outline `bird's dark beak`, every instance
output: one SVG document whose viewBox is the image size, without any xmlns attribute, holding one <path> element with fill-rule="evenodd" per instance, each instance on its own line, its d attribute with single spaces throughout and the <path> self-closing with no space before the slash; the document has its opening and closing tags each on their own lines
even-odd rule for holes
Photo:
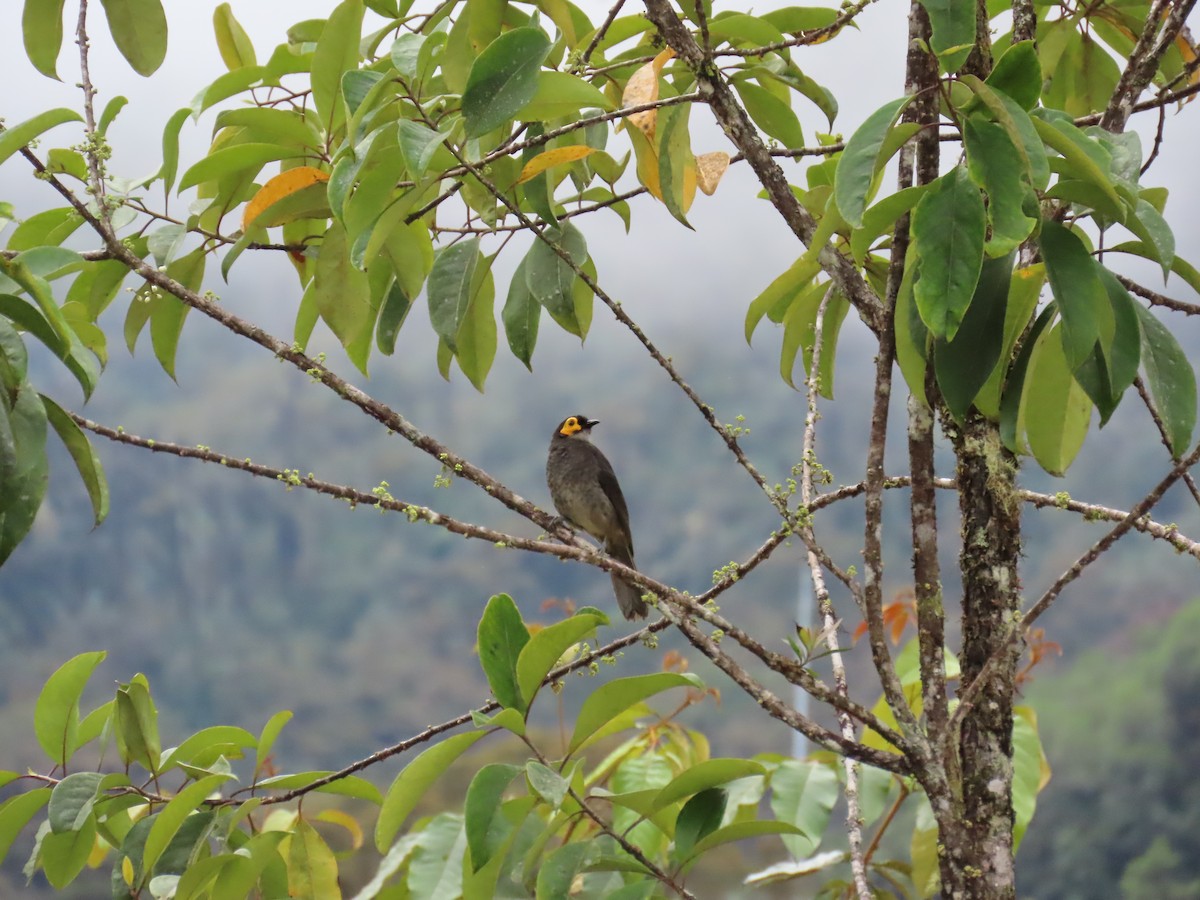
<svg viewBox="0 0 1200 900">
<path fill-rule="evenodd" d="M 599 420 L 590 420 L 584 419 L 584 429 L 590 429 L 596 425 L 599 424 Z"/>
</svg>

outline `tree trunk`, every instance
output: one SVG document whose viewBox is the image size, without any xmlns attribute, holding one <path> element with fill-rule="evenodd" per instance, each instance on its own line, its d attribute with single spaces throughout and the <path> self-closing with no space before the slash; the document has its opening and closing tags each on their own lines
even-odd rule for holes
<svg viewBox="0 0 1200 900">
<path fill-rule="evenodd" d="M 938 815 L 944 852 L 941 866 L 945 896 L 957 898 L 1016 898 L 1013 854 L 1012 741 L 1015 678 L 1022 645 L 1009 636 L 1018 623 L 1019 602 L 1020 504 L 1016 491 L 1017 460 L 1003 447 L 997 426 L 973 414 L 961 429 L 948 428 L 955 446 L 962 527 L 960 561 L 963 583 L 962 685 L 964 708 L 956 719 L 962 725 L 949 737 L 946 763 L 955 797 L 954 809 Z"/>
</svg>

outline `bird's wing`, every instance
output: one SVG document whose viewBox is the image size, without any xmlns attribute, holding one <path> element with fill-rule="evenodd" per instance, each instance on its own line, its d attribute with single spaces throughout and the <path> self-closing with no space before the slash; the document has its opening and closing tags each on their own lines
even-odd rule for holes
<svg viewBox="0 0 1200 900">
<path fill-rule="evenodd" d="M 598 476 L 599 484 L 615 510 L 619 526 L 622 532 L 629 537 L 629 548 L 632 553 L 632 537 L 630 528 L 628 508 L 614 471 L 608 460 L 604 456 L 599 456 Z"/>
</svg>

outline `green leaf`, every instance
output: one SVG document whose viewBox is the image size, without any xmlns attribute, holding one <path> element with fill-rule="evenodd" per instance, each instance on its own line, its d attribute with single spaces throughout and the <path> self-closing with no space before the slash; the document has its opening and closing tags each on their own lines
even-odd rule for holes
<svg viewBox="0 0 1200 900">
<path fill-rule="evenodd" d="M 22 27 L 24 44 L 27 56 L 36 69 L 46 76 L 57 80 L 56 63 L 61 49 L 63 32 L 63 9 L 65 0 L 25 0 L 22 16 Z"/>
<path fill-rule="evenodd" d="M 222 60 L 228 69 L 233 70 L 248 66 L 257 66 L 256 55 L 250 38 L 234 16 L 229 3 L 221 3 L 215 9 L 213 15 L 213 24 L 218 47 Z"/>
<path fill-rule="evenodd" d="M 1127 227 L 1142 240 L 1143 244 L 1152 252 L 1154 259 L 1160 263 L 1165 281 L 1171 271 L 1175 256 L 1175 239 L 1170 227 L 1160 212 L 1147 200 L 1139 198 L 1133 215 L 1124 220 Z"/>
<path fill-rule="evenodd" d="M 506 336 L 511 352 L 532 372 L 531 359 L 536 344 L 542 307 L 528 287 L 526 272 L 526 256 L 518 265 L 513 274 L 502 315 Z"/>
<path fill-rule="evenodd" d="M 17 226 L 9 237 L 7 246 L 9 250 L 25 251 L 45 246 L 56 246 L 62 243 L 83 224 L 83 218 L 71 207 L 62 207 L 42 211 L 34 214 Z"/>
<path fill-rule="evenodd" d="M 1033 187 L 1044 191 L 1050 180 L 1050 169 L 1045 145 L 1029 114 L 1014 100 L 1005 93 L 994 89 L 974 76 L 963 76 L 962 81 L 970 86 L 979 100 L 997 123 L 1004 129 L 1013 145 L 1017 149 L 1025 176 Z"/>
<path fill-rule="evenodd" d="M 1009 47 L 996 63 L 986 82 L 991 87 L 1004 93 L 1027 111 L 1035 107 L 1040 97 L 1043 83 L 1043 76 L 1034 41 L 1027 40 L 1016 43 Z"/>
<path fill-rule="evenodd" d="M 479 137 L 513 119 L 536 96 L 540 68 L 550 49 L 551 41 L 538 27 L 523 27 L 501 34 L 484 49 L 471 66 L 462 98 L 462 108 L 468 138 Z"/>
<path fill-rule="evenodd" d="M 255 175 L 269 162 L 285 159 L 302 157 L 306 154 L 303 148 L 282 144 L 250 142 L 227 147 L 217 150 L 190 167 L 179 180 L 179 191 L 198 185 L 240 173 Z"/>
<path fill-rule="evenodd" d="M 577 316 L 573 289 L 577 276 L 571 265 L 559 255 L 551 244 L 560 247 L 576 265 L 583 266 L 588 257 L 586 243 L 582 234 L 575 226 L 567 223 L 560 228 L 547 229 L 544 233 L 549 242 L 539 239 L 534 241 L 525 258 L 526 285 L 535 298 L 565 330 L 581 338 L 586 334 L 586 329 Z"/>
<path fill-rule="evenodd" d="M 515 669 L 518 689 L 525 709 L 530 707 L 547 674 L 558 665 L 559 661 L 566 652 L 590 635 L 600 626 L 609 624 L 608 618 L 600 612 L 577 613 L 570 618 L 541 629 L 522 646 L 517 657 Z"/>
<path fill-rule="evenodd" d="M 183 125 L 193 111 L 189 108 L 182 108 L 175 111 L 168 120 L 163 132 L 162 141 L 163 164 L 156 176 L 164 181 L 164 191 L 169 194 L 173 186 L 178 167 L 179 151 L 179 135 Z"/>
<path fill-rule="evenodd" d="M 1049 82 L 1044 92 L 1044 100 L 1047 106 L 1063 110 L 1073 117 L 1080 117 L 1105 108 L 1120 78 L 1120 69 L 1107 50 L 1087 33 L 1071 28 L 1058 63 L 1047 70 Z"/>
<path fill-rule="evenodd" d="M 724 844 L 771 834 L 783 835 L 785 839 L 790 835 L 796 835 L 801 832 L 796 826 L 780 821 L 744 821 L 734 823 L 718 829 L 700 840 L 692 848 L 690 854 L 683 867 L 688 868 L 708 850 Z"/>
<path fill-rule="evenodd" d="M 573 886 L 579 874 L 598 851 L 594 841 L 568 843 L 558 848 L 547 857 L 538 870 L 535 891 L 535 900 L 557 900 L 571 895 Z"/>
<path fill-rule="evenodd" d="M 1016 269 L 1011 280 L 1005 313 L 1004 336 L 999 364 L 992 371 L 987 381 L 976 397 L 974 402 L 978 410 L 992 421 L 1000 420 L 1001 389 L 1009 373 L 1013 349 L 1019 336 L 1023 334 L 1035 311 L 1045 279 L 1045 266 L 1041 263 Z"/>
<path fill-rule="evenodd" d="M 811 282 L 820 270 L 819 262 L 805 254 L 780 275 L 749 305 L 745 322 L 744 333 L 748 345 L 757 326 L 764 316 L 772 309 L 783 304 L 790 304 L 792 298 Z"/>
<path fill-rule="evenodd" d="M 365 332 L 369 335 L 374 329 L 376 310 L 372 307 L 367 274 L 352 264 L 347 246 L 345 229 L 335 220 L 326 232 L 319 249 L 314 280 L 314 298 L 321 317 L 344 346 L 348 347 Z"/>
<path fill-rule="evenodd" d="M 7 403 L 0 403 L 0 415 L 6 415 L 13 449 L 12 459 L 16 462 L 11 470 L 10 487 L 0 499 L 0 564 L 6 559 L 30 530 L 45 493 L 48 480 L 48 466 L 45 449 L 47 426 L 45 410 L 37 393 L 27 381 L 16 390 L 15 403 L 11 389 L 6 400 L 13 404 L 6 410 Z"/>
<path fill-rule="evenodd" d="M 407 80 L 411 82 L 416 79 L 418 71 L 418 65 L 421 49 L 427 39 L 426 35 L 403 32 L 394 42 L 389 52 L 390 59 L 398 72 Z"/>
<path fill-rule="evenodd" d="M 658 175 L 662 200 L 675 219 L 687 227 L 691 227 L 686 218 L 686 213 L 694 197 L 696 186 L 696 161 L 691 149 L 688 124 L 691 108 L 690 103 L 663 108 L 658 111 L 656 136 L 658 161 Z"/>
<path fill-rule="evenodd" d="M 152 345 L 156 358 L 166 373 L 175 381 L 175 358 L 183 326 L 191 307 L 173 295 L 164 291 L 157 291 L 150 302 L 150 321 Z M 167 267 L 167 274 L 186 288 L 195 291 L 201 287 L 207 256 L 201 247 L 197 249 Z"/>
<path fill-rule="evenodd" d="M 1196 422 L 1197 398 L 1196 377 L 1187 357 L 1174 335 L 1153 313 L 1136 303 L 1136 308 L 1142 328 L 1142 362 L 1150 392 L 1164 424 L 1172 457 L 1177 460 L 1189 450 Z"/>
<path fill-rule="evenodd" d="M 398 332 L 412 307 L 412 301 L 401 285 L 400 281 L 396 280 L 391 284 L 380 309 L 376 330 L 376 347 L 387 356 L 394 352 Z"/>
<path fill-rule="evenodd" d="M 912 395 L 925 406 L 929 405 L 925 390 L 925 382 L 929 352 L 929 333 L 917 310 L 913 294 L 913 286 L 916 270 L 916 260 L 915 249 L 910 241 L 905 260 L 903 275 L 898 289 L 894 319 L 897 363 Z"/>
<path fill-rule="evenodd" d="M 169 223 L 147 234 L 147 246 L 159 267 L 165 266 L 175 259 L 188 232 L 186 226 L 181 223 Z"/>
<path fill-rule="evenodd" d="M 204 800 L 231 776 L 222 774 L 212 774 L 188 785 L 169 801 L 156 815 L 144 844 L 142 862 L 143 871 L 152 872 L 160 857 L 183 824 L 185 819 L 196 811 Z"/>
<path fill-rule="evenodd" d="M 82 117 L 72 109 L 56 108 L 41 113 L 31 118 L 0 132 L 0 164 L 12 155 L 51 128 L 64 123 L 82 121 Z"/>
<path fill-rule="evenodd" d="M 1003 444 L 1012 452 L 1029 454 L 1024 435 L 1022 401 L 1024 396 L 1030 360 L 1039 338 L 1057 314 L 1057 304 L 1051 302 L 1042 310 L 1023 338 L 1020 350 L 1005 379 L 1000 405 L 1000 433 Z"/>
<path fill-rule="evenodd" d="M 286 840 L 288 896 L 305 900 L 316 900 L 339 897 L 341 892 L 338 876 L 337 860 L 333 852 L 313 826 L 303 819 L 299 819 L 295 830 Z"/>
<path fill-rule="evenodd" d="M 1049 473 L 1059 475 L 1065 473 L 1081 447 L 1088 429 L 1092 405 L 1087 395 L 1072 376 L 1072 368 L 1064 351 L 1065 335 L 1060 341 L 1060 333 L 1065 331 L 1065 323 L 1051 328 L 1039 339 L 1031 357 L 1021 400 L 1022 412 L 1029 448 L 1038 463 Z"/>
<path fill-rule="evenodd" d="M 838 161 L 834 182 L 834 194 L 839 212 L 848 224 L 855 228 L 863 226 L 863 216 L 872 187 L 876 163 L 888 134 L 911 98 L 906 97 L 889 102 L 871 114 L 849 139 Z"/>
<path fill-rule="evenodd" d="M 106 518 L 109 508 L 109 496 L 106 478 L 100 460 L 85 434 L 65 410 L 50 398 L 43 394 L 41 398 L 46 410 L 48 422 L 52 425 L 70 454 L 83 481 L 92 505 L 94 526 L 98 526 Z"/>
<path fill-rule="evenodd" d="M 269 758 L 275 742 L 279 734 L 293 716 L 292 711 L 284 710 L 275 713 L 268 721 L 261 732 L 257 742 L 256 758 L 254 771 L 255 779 L 262 771 Z"/>
<path fill-rule="evenodd" d="M 913 212 L 911 232 L 917 255 L 917 280 L 914 285 L 914 298 L 922 319 L 934 336 L 952 340 L 961 323 L 978 281 L 983 257 L 986 217 L 983 201 L 978 189 L 971 183 L 965 167 L 960 166 L 938 179 L 933 188 L 922 197 Z"/>
<path fill-rule="evenodd" d="M 1053 123 L 1035 115 L 1031 122 L 1045 144 L 1060 153 L 1074 177 L 1091 183 L 1103 191 L 1113 205 L 1122 208 L 1123 202 L 1107 172 L 1110 158 L 1107 152 L 1100 144 L 1083 133 L 1070 122 L 1055 118 Z"/>
<path fill-rule="evenodd" d="M 154 73 L 165 59 L 167 48 L 167 20 L 160 0 L 101 0 L 108 22 L 109 30 L 120 53 L 138 74 L 147 77 Z"/>
<path fill-rule="evenodd" d="M 461 369 L 475 387 L 482 393 L 487 375 L 494 360 L 497 344 L 497 331 L 494 314 L 495 287 L 491 267 L 494 257 L 484 259 L 484 264 L 476 268 L 472 281 L 470 302 L 455 338 L 455 354 Z"/>
<path fill-rule="evenodd" d="M 926 184 L 902 189 L 886 197 L 865 211 L 862 216 L 862 226 L 853 230 L 850 243 L 852 255 L 858 264 L 862 265 L 873 242 L 886 232 L 892 231 L 897 221 L 911 210 L 932 185 Z"/>
<path fill-rule="evenodd" d="M 1014 826 L 1014 852 L 1018 849 L 1022 838 L 1033 816 L 1038 794 L 1050 776 L 1050 768 L 1039 737 L 1036 713 L 1031 707 L 1019 706 L 1014 708 L 1013 727 L 1013 805 L 1015 817 Z"/>
<path fill-rule="evenodd" d="M 357 68 L 359 61 L 359 43 L 364 12 L 362 0 L 343 0 L 333 11 L 324 25 L 312 56 L 312 98 L 320 124 L 328 132 L 334 130 L 344 121 L 345 113 L 340 90 L 343 73 Z"/>
<path fill-rule="evenodd" d="M 378 788 L 371 782 L 358 776 L 344 776 L 313 789 L 319 792 L 365 800 L 375 804 L 382 800 Z M 334 773 L 326 770 L 311 771 L 281 775 L 261 780 L 257 783 L 260 788 L 287 790 L 307 787 L 319 779 L 324 778 Z"/>
<path fill-rule="evenodd" d="M 48 803 L 52 789 L 43 787 L 34 789 L 11 797 L 0 805 L 0 863 L 4 860 L 10 847 L 20 832 L 40 809 Z"/>
<path fill-rule="evenodd" d="M 1104 348 L 1110 344 L 1114 328 L 1111 306 L 1098 273 L 1098 266 L 1078 236 L 1055 221 L 1043 220 L 1039 241 L 1045 261 L 1047 275 L 1062 318 L 1063 325 L 1062 344 L 1068 366 L 1073 372 L 1090 354 L 1098 340 Z"/>
<path fill-rule="evenodd" d="M 424 176 L 435 154 L 449 135 L 449 131 L 433 131 L 423 124 L 405 119 L 398 124 L 398 135 L 400 148 L 410 173 L 414 178 L 420 178 Z"/>
<path fill-rule="evenodd" d="M 771 807 L 777 819 L 796 828 L 798 833 L 783 836 L 783 841 L 794 858 L 802 859 L 814 852 L 819 845 L 838 794 L 837 776 L 830 766 L 814 762 L 785 759 L 771 775 Z"/>
<path fill-rule="evenodd" d="M 498 594 L 490 598 L 479 624 L 477 641 L 480 661 L 494 696 L 505 708 L 527 709 L 528 704 L 524 702 L 518 680 L 517 668 L 521 652 L 530 640 L 530 635 L 512 598 L 506 594 Z"/>
<path fill-rule="evenodd" d="M 569 789 L 569 781 L 557 772 L 535 760 L 531 760 L 526 764 L 525 771 L 527 780 L 532 790 L 554 810 L 559 808 L 567 794 Z"/>
<path fill-rule="evenodd" d="M 47 681 L 39 695 L 35 710 L 34 729 L 41 747 L 56 765 L 65 765 L 78 746 L 76 741 L 79 718 L 79 700 L 92 673 L 106 655 L 103 650 L 79 654 L 62 665 Z"/>
<path fill-rule="evenodd" d="M 1015 250 L 1003 258 L 984 260 L 977 286 L 957 333 L 951 342 L 939 337 L 934 341 L 934 361 L 938 384 L 944 400 L 952 415 L 961 422 L 1000 359 L 1005 339 L 1005 317 L 1015 255 Z"/>
<path fill-rule="evenodd" d="M 1135 301 L 1115 277 L 1105 267 L 1098 267 L 1098 272 L 1106 290 L 1115 322 L 1114 338 L 1111 347 L 1102 352 L 1098 343 L 1093 352 L 1074 373 L 1075 378 L 1096 406 L 1100 416 L 1100 427 L 1105 425 L 1117 407 L 1124 392 L 1134 382 L 1140 363 L 1142 335 Z"/>
<path fill-rule="evenodd" d="M 435 255 L 433 265 L 428 278 L 427 293 L 431 323 L 436 334 L 453 350 L 455 346 L 455 339 L 466 315 L 471 299 L 471 287 L 476 269 L 482 259 L 478 238 L 472 238 L 439 250 Z"/>
<path fill-rule="evenodd" d="M 759 46 L 781 42 L 784 38 L 781 30 L 766 17 L 759 17 L 736 12 L 726 12 L 711 19 L 708 24 L 710 37 L 716 40 L 725 40 L 735 45 L 748 45 Z"/>
<path fill-rule="evenodd" d="M 57 833 L 80 830 L 91 816 L 95 802 L 101 791 L 101 786 L 104 776 L 97 772 L 78 772 L 65 776 L 53 789 L 48 806 L 48 819 L 52 832 Z"/>
<path fill-rule="evenodd" d="M 586 699 L 581 707 L 567 752 L 570 756 L 592 735 L 627 709 L 649 697 L 675 687 L 703 688 L 703 683 L 695 675 L 670 672 L 661 672 L 653 674 L 616 679 L 601 686 Z"/>
<path fill-rule="evenodd" d="M 375 838 L 376 848 L 382 853 L 387 851 L 404 821 L 413 810 L 431 784 L 464 752 L 477 741 L 485 736 L 486 732 L 479 731 L 456 735 L 422 752 L 403 769 L 389 787 L 383 799 L 376 826 Z"/>
<path fill-rule="evenodd" d="M 718 787 L 740 778 L 765 775 L 767 770 L 762 764 L 752 760 L 733 758 L 718 758 L 703 761 L 694 765 L 677 776 L 667 785 L 660 790 L 649 807 L 650 812 L 661 810 L 686 797 L 690 797 L 708 789 Z"/>
<path fill-rule="evenodd" d="M 118 686 L 116 697 L 116 734 L 118 748 L 122 761 L 126 763 L 136 762 L 148 771 L 155 772 L 161 753 L 156 712 L 145 677 L 138 674 L 130 683 Z"/>
<path fill-rule="evenodd" d="M 746 81 L 736 81 L 734 85 L 744 104 L 747 112 L 763 132 L 780 142 L 784 147 L 795 148 L 804 146 L 804 135 L 799 121 L 789 103 L 763 87 Z"/>
<path fill-rule="evenodd" d="M 523 771 L 522 766 L 494 763 L 485 766 L 477 772 L 468 787 L 464 803 L 465 829 L 473 872 L 477 872 L 485 866 L 496 851 L 503 843 L 509 829 L 501 814 L 501 801 L 503 794 L 515 777 Z"/>
<path fill-rule="evenodd" d="M 674 840 L 675 846 L 675 858 L 686 859 L 690 854 L 697 843 L 717 830 L 720 826 L 728 798 L 727 794 L 722 788 L 706 788 L 695 795 L 684 804 L 676 819 Z"/>
<path fill-rule="evenodd" d="M 912 881 L 920 898 L 931 898 L 939 892 L 940 872 L 938 829 L 927 798 L 921 797 L 918 802 L 917 810 L 910 845 L 910 857 L 912 861 Z"/>
<path fill-rule="evenodd" d="M 967 153 L 968 171 L 972 181 L 988 194 L 987 219 L 992 234 L 984 246 L 989 257 L 1002 257 L 1019 246 L 1032 232 L 1038 221 L 1024 214 L 1023 202 L 1030 189 L 1025 185 L 1019 152 L 1004 129 L 996 124 L 967 115 L 962 124 Z"/>
<path fill-rule="evenodd" d="M 321 149 L 322 139 L 312 121 L 312 113 L 303 114 L 297 110 L 266 107 L 236 107 L 223 110 L 218 114 L 214 124 L 214 134 L 220 133 L 223 129 L 232 128 L 242 129 L 245 140 L 266 143 L 291 145 L 317 152 Z"/>
<path fill-rule="evenodd" d="M 42 836 L 39 857 L 43 871 L 52 887 L 61 890 L 71 883 L 82 871 L 94 846 L 97 827 L 94 817 L 87 817 L 78 831 L 70 831 L 59 833 L 49 832 Z"/>
<path fill-rule="evenodd" d="M 191 114 L 197 118 L 205 111 L 221 101 L 235 95 L 261 85 L 268 80 L 275 80 L 269 66 L 246 67 L 225 73 L 197 93 L 190 105 Z M 287 47 L 283 48 L 284 56 L 291 60 L 307 61 L 311 56 L 295 56 L 287 51 Z"/>
<path fill-rule="evenodd" d="M 567 116 L 578 116 L 581 110 L 598 108 L 607 111 L 613 109 L 613 104 L 598 88 L 577 76 L 562 72 L 544 71 L 538 77 L 537 87 L 532 100 L 520 110 L 519 117 L 525 121 L 546 121 Z"/>
<path fill-rule="evenodd" d="M 808 347 L 808 359 L 810 359 L 816 336 L 815 325 L 821 302 L 830 288 L 829 283 L 813 283 L 803 290 L 792 300 L 783 319 L 784 333 L 780 361 L 780 375 L 791 388 L 796 389 L 793 375 L 795 360 L 803 347 Z M 823 395 L 828 390 L 828 386 L 821 385 Z"/>
<path fill-rule="evenodd" d="M 931 48 L 938 57 L 942 68 L 951 75 L 965 62 L 975 41 L 976 19 L 975 5 L 957 0 L 921 0 L 928 14 L 932 28 Z"/>
</svg>

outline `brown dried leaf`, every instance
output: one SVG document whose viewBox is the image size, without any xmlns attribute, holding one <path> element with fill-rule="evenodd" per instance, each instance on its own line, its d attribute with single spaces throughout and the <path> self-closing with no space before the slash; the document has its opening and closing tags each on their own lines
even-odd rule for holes
<svg viewBox="0 0 1200 900">
<path fill-rule="evenodd" d="M 712 196 L 730 163 L 730 155 L 722 151 L 717 151 L 696 156 L 696 169 L 698 186 L 705 195 Z"/>
<path fill-rule="evenodd" d="M 668 48 L 658 54 L 653 60 L 639 68 L 628 81 L 622 96 L 622 105 L 626 107 L 641 105 L 654 102 L 659 98 L 659 77 L 664 66 L 674 55 L 674 51 Z M 629 116 L 627 120 L 648 137 L 653 138 L 657 115 L 657 110 L 646 110 Z"/>
</svg>

